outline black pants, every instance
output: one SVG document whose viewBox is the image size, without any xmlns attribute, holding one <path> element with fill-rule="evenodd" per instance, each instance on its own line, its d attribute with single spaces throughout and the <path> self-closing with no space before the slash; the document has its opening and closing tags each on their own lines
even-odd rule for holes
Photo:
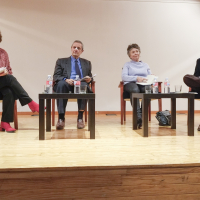
<svg viewBox="0 0 200 200">
<path fill-rule="evenodd" d="M 66 81 L 62 80 L 58 82 L 54 87 L 55 88 L 53 88 L 56 93 L 69 93 L 71 90 L 71 93 L 74 93 L 74 86 L 69 85 Z M 58 113 L 61 114 L 65 114 L 66 107 L 67 105 L 68 99 L 57 99 L 57 105 Z M 78 110 L 85 110 L 86 105 L 87 101 L 86 99 L 79 99 L 77 100 L 78 106 Z M 83 82 L 81 82 L 81 85 L 86 84 L 87 86 L 87 83 Z"/>
<path fill-rule="evenodd" d="M 2 118 L 1 120 L 5 122 L 13 122 L 14 112 L 14 105 L 15 99 L 19 99 L 20 102 L 22 106 L 23 106 L 31 102 L 32 100 L 28 95 L 27 93 L 20 84 L 17 80 L 13 75 L 8 75 L 0 77 L 0 99 L 4 100 L 3 101 L 3 109 Z"/>
<path fill-rule="evenodd" d="M 130 94 L 130 100 L 132 106 L 131 92 L 132 93 L 145 93 L 145 86 L 136 84 L 137 83 L 132 82 L 130 83 L 128 83 L 124 85 L 124 91 L 129 92 Z M 140 110 L 139 98 L 137 101 L 137 111 L 141 111 Z"/>
</svg>

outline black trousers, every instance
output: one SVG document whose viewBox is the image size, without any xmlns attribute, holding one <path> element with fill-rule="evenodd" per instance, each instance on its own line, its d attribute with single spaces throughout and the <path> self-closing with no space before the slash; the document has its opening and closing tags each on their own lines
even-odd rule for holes
<svg viewBox="0 0 200 200">
<path fill-rule="evenodd" d="M 14 112 L 14 105 L 15 99 L 19 99 L 20 102 L 22 106 L 23 106 L 31 102 L 32 100 L 28 95 L 27 93 L 20 84 L 17 80 L 13 75 L 8 75 L 0 77 L 0 99 L 4 100 L 3 101 L 3 110 L 2 117 L 1 121 L 8 122 L 13 122 Z"/>
<path fill-rule="evenodd" d="M 129 92 L 130 94 L 130 100 L 132 106 L 131 92 L 132 93 L 145 93 L 145 86 L 136 84 L 135 82 L 131 82 L 124 85 L 124 91 Z M 137 101 L 137 111 L 141 111 L 140 110 L 139 98 Z"/>
<path fill-rule="evenodd" d="M 58 82 L 54 87 L 55 88 L 53 88 L 56 93 L 70 93 L 68 92 L 74 93 L 74 86 L 69 85 L 66 81 L 62 80 Z M 58 113 L 61 114 L 65 114 L 67 104 L 68 100 L 69 99 L 57 99 L 57 105 Z M 87 101 L 86 99 L 79 99 L 77 100 L 78 106 L 78 110 L 85 110 L 86 105 Z M 81 82 L 81 85 L 87 85 L 87 83 L 83 82 Z"/>
</svg>

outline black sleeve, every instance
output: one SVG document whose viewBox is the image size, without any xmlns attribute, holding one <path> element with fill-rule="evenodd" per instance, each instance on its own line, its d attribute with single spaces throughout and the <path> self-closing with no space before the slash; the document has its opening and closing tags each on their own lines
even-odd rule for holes
<svg viewBox="0 0 200 200">
<path fill-rule="evenodd" d="M 63 72 L 63 68 L 61 66 L 61 59 L 58 59 L 56 63 L 54 72 L 53 79 L 54 84 L 55 84 L 59 81 L 64 79 L 62 78 L 65 78 Z"/>
<path fill-rule="evenodd" d="M 197 60 L 195 69 L 194 76 L 199 77 L 200 75 L 200 58 L 198 59 Z"/>
</svg>

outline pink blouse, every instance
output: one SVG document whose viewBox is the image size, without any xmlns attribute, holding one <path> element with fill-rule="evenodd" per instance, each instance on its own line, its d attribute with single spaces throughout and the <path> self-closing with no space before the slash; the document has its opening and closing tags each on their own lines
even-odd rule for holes
<svg viewBox="0 0 200 200">
<path fill-rule="evenodd" d="M 9 58 L 7 52 L 3 49 L 0 48 L 0 69 L 2 67 L 6 67 L 8 71 L 9 74 L 12 74 L 12 68 L 10 66 Z"/>
</svg>

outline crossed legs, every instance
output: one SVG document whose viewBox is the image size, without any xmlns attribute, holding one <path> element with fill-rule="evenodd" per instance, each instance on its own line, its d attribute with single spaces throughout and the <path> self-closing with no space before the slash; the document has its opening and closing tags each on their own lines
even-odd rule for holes
<svg viewBox="0 0 200 200">
<path fill-rule="evenodd" d="M 15 129 L 11 128 L 9 122 L 13 122 L 13 118 L 14 114 L 13 112 L 14 108 L 14 103 L 15 99 L 19 99 L 20 102 L 22 106 L 28 104 L 29 107 L 33 112 L 38 111 L 39 111 L 39 105 L 31 99 L 27 93 L 20 84 L 14 76 L 7 74 L 9 75 L 1 76 L 0 79 L 0 93 L 3 100 L 3 111 L 1 123 L 1 127 L 2 129 L 7 131 L 8 132 L 15 132 Z"/>
</svg>

